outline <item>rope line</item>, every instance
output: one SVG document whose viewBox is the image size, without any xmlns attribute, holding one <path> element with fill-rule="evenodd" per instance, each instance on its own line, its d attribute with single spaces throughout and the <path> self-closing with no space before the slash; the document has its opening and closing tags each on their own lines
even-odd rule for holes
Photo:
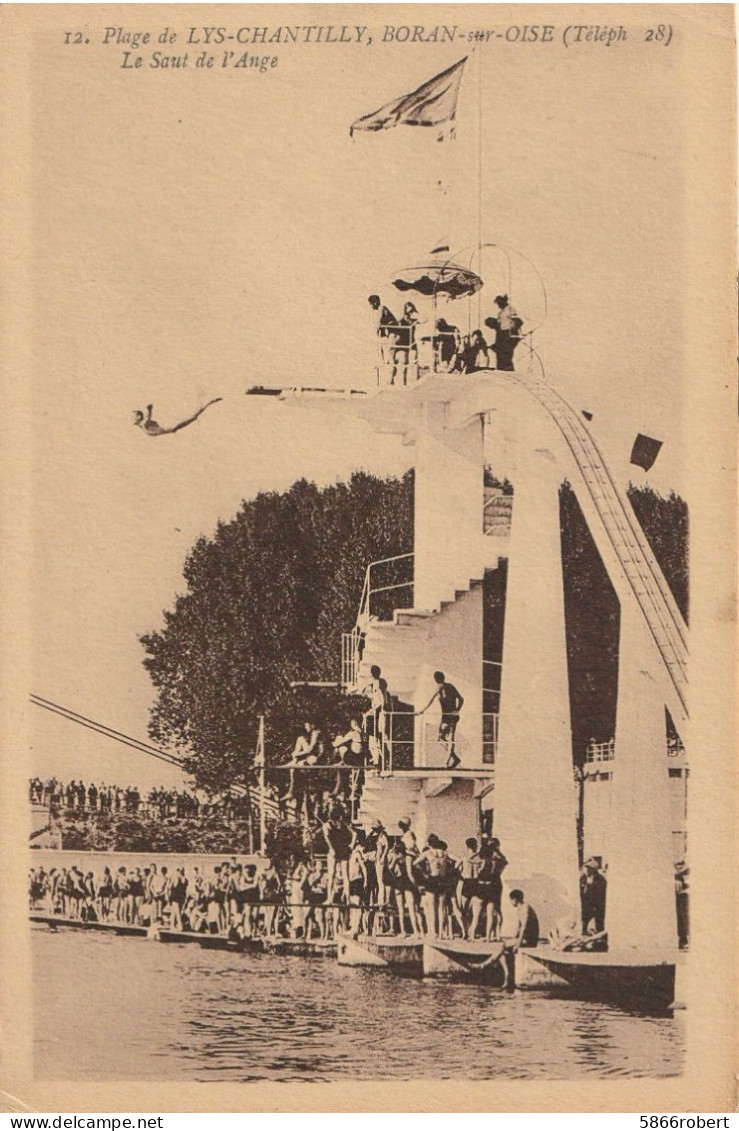
<svg viewBox="0 0 739 1131">
<path fill-rule="evenodd" d="M 59 716 L 111 739 L 157 759 L 179 767 L 182 765 L 182 760 L 168 753 L 98 722 L 81 715 L 53 702 L 44 699 L 32 693 L 29 697 L 33 704 Z"/>
</svg>

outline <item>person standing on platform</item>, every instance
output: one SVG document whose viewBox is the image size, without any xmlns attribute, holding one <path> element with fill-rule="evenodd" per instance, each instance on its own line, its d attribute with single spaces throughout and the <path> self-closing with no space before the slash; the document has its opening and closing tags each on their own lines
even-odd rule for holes
<svg viewBox="0 0 739 1131">
<path fill-rule="evenodd" d="M 399 340 L 399 332 L 396 316 L 382 303 L 379 295 L 374 294 L 369 296 L 368 301 L 371 307 L 378 315 L 377 333 L 379 342 L 380 374 L 383 375 L 391 370 L 390 384 L 394 384 L 396 369 L 394 362 L 394 348 Z"/>
<path fill-rule="evenodd" d="M 477 880 L 482 863 L 476 838 L 468 838 L 465 842 L 467 851 L 461 862 L 460 890 L 459 894 L 463 915 L 469 922 L 465 937 L 474 942 L 484 905 Z"/>
<path fill-rule="evenodd" d="M 582 935 L 592 933 L 601 934 L 605 929 L 605 918 L 607 882 L 600 870 L 601 862 L 599 858 L 592 856 L 584 862 L 580 880 L 580 888 L 582 919 Z M 589 931 L 592 923 L 594 932 Z"/>
<path fill-rule="evenodd" d="M 321 826 L 327 847 L 327 889 L 326 904 L 332 904 L 335 900 L 337 872 L 341 882 L 343 900 L 348 903 L 349 885 L 349 863 L 353 838 L 353 832 L 340 806 L 334 806 L 327 821 Z"/>
<path fill-rule="evenodd" d="M 675 864 L 676 909 L 677 911 L 678 943 L 680 949 L 686 949 L 689 943 L 689 869 L 683 860 Z"/>
<path fill-rule="evenodd" d="M 481 899 L 487 907 L 487 936 L 489 941 L 495 940 L 499 937 L 501 925 L 502 874 L 508 862 L 500 850 L 500 840 L 494 838 L 480 849 L 481 864 L 477 879 L 477 889 Z"/>
<path fill-rule="evenodd" d="M 496 369 L 504 371 L 514 371 L 513 355 L 521 336 L 520 332 L 523 322 L 509 302 L 508 294 L 502 294 L 495 297 L 495 302 L 499 309 L 497 316 L 493 316 L 485 319 L 485 326 L 495 329 L 496 333 L 496 339 L 493 347 L 497 360 Z"/>
<path fill-rule="evenodd" d="M 384 729 L 384 714 L 386 706 L 387 693 L 385 681 L 381 677 L 381 668 L 377 665 L 372 665 L 370 669 L 371 679 L 360 694 L 370 699 L 370 708 L 365 712 L 365 716 L 370 722 L 369 748 L 373 764 L 381 763 L 382 751 L 382 736 Z"/>
<path fill-rule="evenodd" d="M 446 746 L 447 752 L 447 758 L 446 769 L 453 769 L 460 765 L 461 759 L 456 755 L 455 744 L 456 730 L 464 700 L 461 694 L 453 684 L 447 682 L 445 675 L 442 671 L 436 671 L 433 677 L 438 687 L 426 706 L 415 714 L 420 715 L 426 712 L 438 697 L 441 709 L 441 717 L 438 734 L 438 741 Z"/>
</svg>

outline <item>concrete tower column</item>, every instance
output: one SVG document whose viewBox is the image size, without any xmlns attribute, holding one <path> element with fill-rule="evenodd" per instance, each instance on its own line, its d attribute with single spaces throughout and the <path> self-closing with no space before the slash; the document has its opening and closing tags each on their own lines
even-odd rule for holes
<svg viewBox="0 0 739 1131">
<path fill-rule="evenodd" d="M 574 783 L 565 626 L 559 503 L 560 474 L 551 451 L 529 447 L 514 474 L 514 495 L 505 612 L 499 736 L 495 767 L 494 832 L 509 863 L 504 875 L 507 888 L 520 887 L 539 916 L 542 931 L 545 935 L 558 919 L 579 919 L 579 885 L 576 831 L 576 791 Z"/>
<path fill-rule="evenodd" d="M 455 588 L 466 588 L 472 577 L 481 576 L 482 563 L 481 549 L 484 493 L 483 484 L 483 421 L 477 418 L 464 428 L 447 428 L 448 404 L 431 401 L 423 406 L 424 420 L 416 435 L 415 495 L 414 604 L 417 608 L 436 608 L 442 600 L 453 600 Z"/>
<path fill-rule="evenodd" d="M 676 950 L 677 934 L 669 781 L 666 751 L 666 728 L 664 698 L 651 671 L 659 671 L 659 658 L 646 628 L 635 610 L 621 608 L 618 695 L 610 822 L 607 847 L 608 882 L 605 926 L 609 936 L 609 950 L 652 949 L 668 952 Z"/>
</svg>

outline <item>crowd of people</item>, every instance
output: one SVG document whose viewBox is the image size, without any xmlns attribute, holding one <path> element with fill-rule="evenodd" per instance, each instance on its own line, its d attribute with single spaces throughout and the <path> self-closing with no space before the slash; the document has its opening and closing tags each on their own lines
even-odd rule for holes
<svg viewBox="0 0 739 1131">
<path fill-rule="evenodd" d="M 433 333 L 420 336 L 419 331 L 424 324 L 414 303 L 406 302 L 399 318 L 374 294 L 367 300 L 378 317 L 377 332 L 379 343 L 381 371 L 386 374 L 389 384 L 408 384 L 409 379 L 417 379 L 422 371 L 419 361 L 418 342 L 430 342 L 433 353 L 433 372 L 471 374 L 480 370 L 495 369 L 506 371 L 514 371 L 514 352 L 521 339 L 523 322 L 511 304 L 507 293 L 495 296 L 496 313 L 484 320 L 484 325 L 494 333 L 493 341 L 487 342 L 480 328 L 463 335 L 458 328 L 443 318 L 436 318 Z"/>
<path fill-rule="evenodd" d="M 123 814 L 153 817 L 160 819 L 195 817 L 202 815 L 203 806 L 194 793 L 184 790 L 167 789 L 162 786 L 153 788 L 144 794 L 136 787 L 72 780 L 65 783 L 54 778 L 42 780 L 36 776 L 29 781 L 29 799 L 31 804 L 40 805 L 56 811 Z"/>
<path fill-rule="evenodd" d="M 237 938 L 329 939 L 341 931 L 357 934 L 495 940 L 500 938 L 504 920 L 516 923 L 527 943 L 535 944 L 539 923 L 520 892 L 515 892 L 502 908 L 502 875 L 507 863 L 497 839 L 468 838 L 463 854 L 456 858 L 442 839 L 431 833 L 420 846 L 409 819 L 402 819 L 392 834 L 377 820 L 366 830 L 353 825 L 342 806 L 335 805 L 322 827 L 325 854 L 293 853 L 281 864 L 267 857 L 257 864 L 232 858 L 214 866 L 210 872 L 199 866 L 171 868 L 155 861 L 144 867 L 105 867 L 101 873 L 76 867 L 32 868 L 29 877 L 30 908 L 75 919 L 145 926 L 160 924 L 174 929 L 230 935 Z"/>
</svg>

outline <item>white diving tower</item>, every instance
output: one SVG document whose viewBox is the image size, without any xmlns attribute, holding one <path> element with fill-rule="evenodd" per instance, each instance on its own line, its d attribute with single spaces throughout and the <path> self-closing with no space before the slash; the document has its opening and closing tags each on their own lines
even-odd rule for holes
<svg viewBox="0 0 739 1131">
<path fill-rule="evenodd" d="M 371 663 L 379 663 L 392 691 L 418 710 L 431 697 L 433 671 L 440 668 L 466 697 L 458 732 L 459 770 L 445 770 L 428 714 L 415 722 L 413 767 L 368 777 L 366 792 L 400 794 L 396 810 L 408 805 L 411 787 L 424 801 L 413 814 L 419 834 L 438 829 L 446 790 L 445 826 L 440 831 L 454 851 L 475 831 L 464 803 L 449 786 L 466 779 L 467 797 L 494 809 L 494 831 L 510 864 L 503 877 L 508 887 L 521 887 L 538 912 L 544 933 L 559 920 L 579 918 L 576 812 L 563 591 L 559 491 L 565 479 L 572 487 L 620 604 L 619 678 L 611 811 L 617 813 L 602 849 L 608 868 L 607 926 L 610 951 L 669 953 L 676 950 L 676 918 L 664 708 L 687 746 L 687 628 L 623 489 L 616 484 L 584 420 L 543 379 L 513 372 L 483 371 L 463 377 L 431 373 L 408 387 L 382 387 L 371 393 L 284 389 L 280 398 L 286 405 L 362 418 L 374 431 L 398 435 L 415 450 L 415 497 L 412 608 L 396 607 L 392 621 L 374 621 L 370 608 L 345 657 L 348 690 L 363 685 Z M 508 563 L 499 707 L 490 718 L 484 699 L 481 583 L 487 570 L 496 568 L 504 557 Z M 497 475 L 513 483 L 512 518 L 483 531 L 485 450 Z M 411 778 L 404 794 L 397 779 Z"/>
</svg>

